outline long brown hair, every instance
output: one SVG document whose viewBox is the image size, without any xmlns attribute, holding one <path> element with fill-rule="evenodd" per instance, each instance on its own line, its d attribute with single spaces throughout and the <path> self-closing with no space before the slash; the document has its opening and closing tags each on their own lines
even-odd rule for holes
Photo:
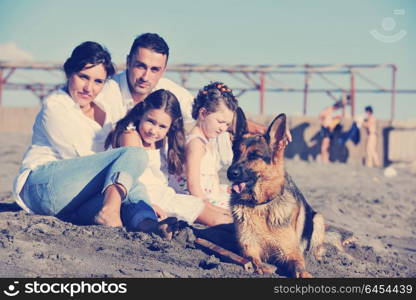
<svg viewBox="0 0 416 300">
<path fill-rule="evenodd" d="M 114 148 L 120 147 L 119 138 L 129 124 L 134 124 L 138 133 L 138 131 L 141 119 L 146 112 L 153 109 L 163 109 L 171 118 L 172 122 L 167 134 L 168 146 L 167 163 L 168 161 L 168 170 L 170 174 L 180 174 L 184 171 L 183 167 L 185 163 L 185 140 L 184 127 L 182 115 L 179 102 L 174 94 L 167 90 L 160 89 L 152 93 L 141 102 L 135 105 L 127 114 L 124 118 L 118 121 L 115 128 L 108 136 L 105 143 L 107 149 L 110 145 Z"/>
</svg>

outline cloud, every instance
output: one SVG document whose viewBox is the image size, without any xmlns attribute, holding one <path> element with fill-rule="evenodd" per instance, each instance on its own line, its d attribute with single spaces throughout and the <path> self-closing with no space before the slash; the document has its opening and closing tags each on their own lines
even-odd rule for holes
<svg viewBox="0 0 416 300">
<path fill-rule="evenodd" d="M 18 47 L 14 42 L 8 42 L 10 43 L 0 44 L 0 60 L 11 61 L 31 61 L 33 60 L 33 56 L 29 53 L 19 48 Z"/>
</svg>

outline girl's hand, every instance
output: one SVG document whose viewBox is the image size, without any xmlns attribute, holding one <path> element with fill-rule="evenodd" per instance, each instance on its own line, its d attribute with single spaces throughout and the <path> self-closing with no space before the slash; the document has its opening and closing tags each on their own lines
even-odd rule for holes
<svg viewBox="0 0 416 300">
<path fill-rule="evenodd" d="M 209 198 L 201 198 L 206 205 L 210 205 L 211 204 L 209 200 Z"/>
<path fill-rule="evenodd" d="M 166 219 L 167 217 L 167 215 L 165 211 L 157 205 L 156 204 L 152 204 L 152 208 L 153 208 L 157 216 L 159 221 L 162 220 Z"/>
</svg>

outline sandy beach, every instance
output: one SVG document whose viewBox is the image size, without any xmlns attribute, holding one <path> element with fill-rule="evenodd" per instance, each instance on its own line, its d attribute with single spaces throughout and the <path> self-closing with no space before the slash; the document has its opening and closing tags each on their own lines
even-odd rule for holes
<svg viewBox="0 0 416 300">
<path fill-rule="evenodd" d="M 281 277 L 283 274 L 261 275 L 247 273 L 241 266 L 223 261 L 195 246 L 195 234 L 202 236 L 208 231 L 201 227 L 185 227 L 171 242 L 148 234 L 127 231 L 123 228 L 107 228 L 100 226 L 77 226 L 54 218 L 27 214 L 14 204 L 11 195 L 12 181 L 18 170 L 24 153 L 30 141 L 30 136 L 22 134 L 0 133 L 0 244 L 0 277 L 7 277 L 161 277 L 165 278 L 212 277 L 220 278 L 239 277 Z M 324 216 L 328 223 L 352 232 L 357 241 L 347 246 L 344 250 L 338 249 L 331 244 L 327 244 L 327 252 L 320 263 L 307 256 L 307 268 L 314 277 L 416 277 L 416 174 L 405 168 L 397 168 L 397 176 L 389 178 L 385 176 L 382 169 L 371 169 L 355 165 L 338 163 L 326 165 L 298 160 L 286 160 L 286 168 L 311 205 Z"/>
</svg>

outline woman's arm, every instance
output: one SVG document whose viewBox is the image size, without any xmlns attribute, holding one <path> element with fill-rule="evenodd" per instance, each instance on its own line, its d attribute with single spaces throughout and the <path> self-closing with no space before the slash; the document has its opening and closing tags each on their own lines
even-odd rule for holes
<svg viewBox="0 0 416 300">
<path fill-rule="evenodd" d="M 191 195 L 202 198 L 207 198 L 201 187 L 200 180 L 200 173 L 201 161 L 205 153 L 205 146 L 201 140 L 197 138 L 195 138 L 188 143 L 186 147 L 186 170 L 187 186 L 189 191 Z"/>
<path fill-rule="evenodd" d="M 56 97 L 51 99 L 43 105 L 42 110 L 38 116 L 33 129 L 35 134 L 45 135 L 52 148 L 60 155 L 62 159 L 65 159 L 94 154 L 91 148 L 92 142 L 92 137 L 84 134 L 82 121 L 77 116 L 78 112 L 70 105 L 63 101 L 61 103 L 61 97 Z"/>
</svg>

